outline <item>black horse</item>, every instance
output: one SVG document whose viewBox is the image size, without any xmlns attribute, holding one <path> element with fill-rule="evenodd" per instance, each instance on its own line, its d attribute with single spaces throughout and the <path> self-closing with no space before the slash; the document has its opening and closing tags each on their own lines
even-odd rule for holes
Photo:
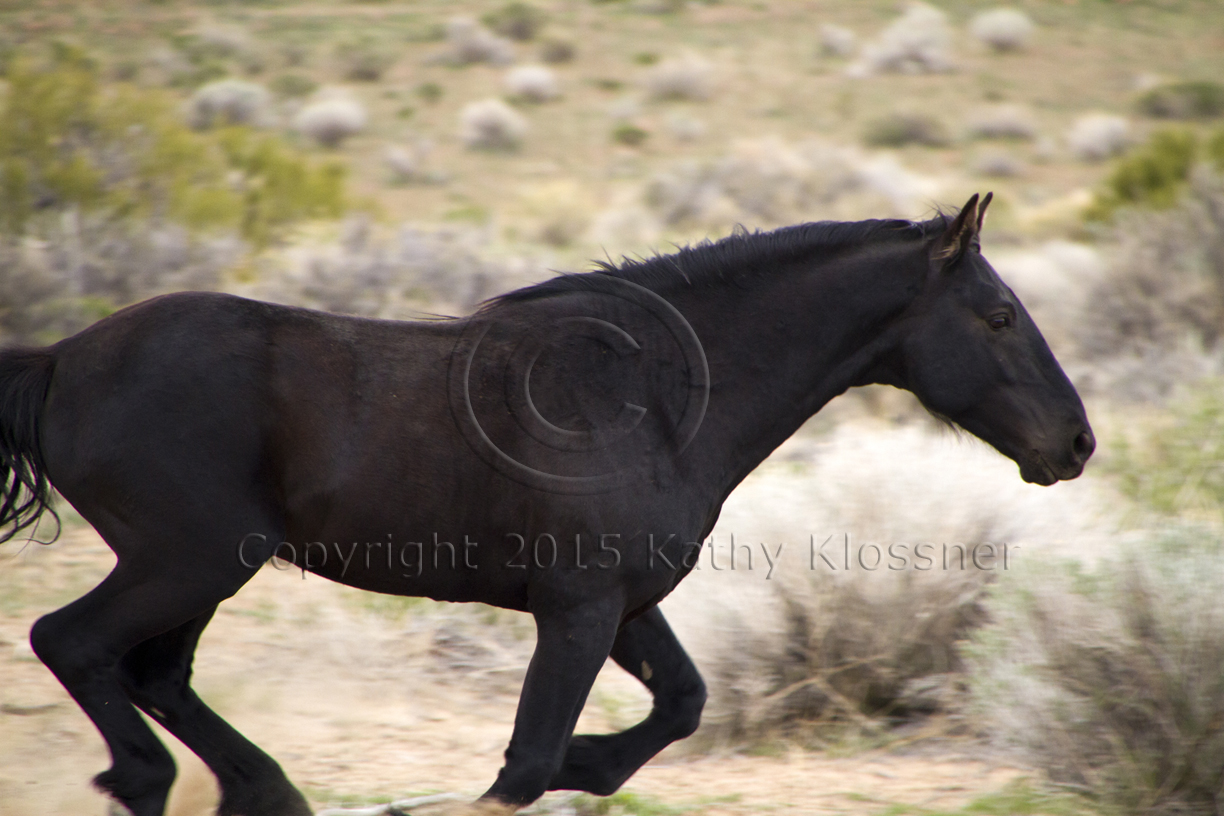
<svg viewBox="0 0 1224 816">
<path fill-rule="evenodd" d="M 0 518 L 10 537 L 47 511 L 52 483 L 115 550 L 118 565 L 95 590 L 34 624 L 31 645 L 103 734 L 114 764 L 94 781 L 136 816 L 162 814 L 176 765 L 136 710 L 160 723 L 203 759 L 220 782 L 222 814 L 301 816 L 309 807 L 275 762 L 210 710 L 189 687 L 193 652 L 214 611 L 274 555 L 339 582 L 378 592 L 487 603 L 532 613 L 538 632 L 504 765 L 486 798 L 519 806 L 554 788 L 610 794 L 666 745 L 695 731 L 705 699 L 704 684 L 656 606 L 687 573 L 731 490 L 820 407 L 852 386 L 881 383 L 911 390 L 929 410 L 980 437 L 1017 462 L 1024 480 L 1045 485 L 1079 476 L 1095 445 L 1082 403 L 1024 308 L 980 254 L 978 239 L 986 203 L 974 196 L 958 214 L 929 220 L 807 224 L 762 234 L 741 234 L 670 255 L 558 278 L 495 298 L 470 318 L 404 323 L 342 317 L 202 292 L 170 295 L 132 306 L 53 346 L 0 353 L 0 462 L 4 477 Z M 609 655 L 650 689 L 655 705 L 646 720 L 620 734 L 572 735 L 593 679 Z"/>
</svg>

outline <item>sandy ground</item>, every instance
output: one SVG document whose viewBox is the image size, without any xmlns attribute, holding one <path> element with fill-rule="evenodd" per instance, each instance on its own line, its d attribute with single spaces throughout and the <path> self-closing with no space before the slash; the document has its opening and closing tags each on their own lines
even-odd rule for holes
<svg viewBox="0 0 1224 816">
<path fill-rule="evenodd" d="M 234 599 L 224 605 L 201 642 L 195 686 L 214 707 L 282 763 L 293 780 L 320 806 L 443 791 L 475 796 L 495 777 L 511 729 L 518 687 L 532 645 L 530 622 L 520 616 L 486 609 L 421 603 L 406 615 L 362 604 L 370 597 L 316 579 L 266 568 Z M 0 565 L 0 814 L 7 816 L 105 814 L 106 801 L 90 789 L 87 779 L 108 765 L 105 748 L 91 725 L 29 649 L 26 632 L 34 619 L 84 591 L 107 571 L 114 559 L 91 529 L 76 526 L 53 546 L 9 546 Z M 780 756 L 694 755 L 678 749 L 665 754 L 632 778 L 626 789 L 667 804 L 706 814 L 779 813 L 876 813 L 891 805 L 956 807 L 985 792 L 997 791 L 1022 771 L 973 757 L 974 746 L 951 743 L 917 757 L 874 752 L 844 757 L 794 750 Z M 649 701 L 632 679 L 611 665 L 600 678 L 580 728 L 600 730 L 622 727 L 640 716 Z M 205 768 L 168 737 L 181 765 L 170 811 L 175 816 L 209 813 L 215 794 Z M 564 808 L 565 794 L 550 794 L 544 809 Z"/>
</svg>

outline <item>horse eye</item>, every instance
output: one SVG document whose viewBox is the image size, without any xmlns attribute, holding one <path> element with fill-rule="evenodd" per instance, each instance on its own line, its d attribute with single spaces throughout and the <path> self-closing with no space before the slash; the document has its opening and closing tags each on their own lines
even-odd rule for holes
<svg viewBox="0 0 1224 816">
<path fill-rule="evenodd" d="M 999 330 L 1010 327 L 1012 323 L 1011 315 L 1004 313 L 999 313 L 988 318 L 988 324 L 992 329 Z"/>
</svg>

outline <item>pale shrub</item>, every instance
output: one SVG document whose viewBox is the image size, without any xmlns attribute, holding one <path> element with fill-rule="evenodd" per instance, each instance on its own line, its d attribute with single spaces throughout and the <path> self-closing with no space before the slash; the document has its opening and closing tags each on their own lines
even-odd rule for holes
<svg viewBox="0 0 1224 816">
<path fill-rule="evenodd" d="M 1023 174 L 1025 170 L 1024 164 L 1014 155 L 1002 152 L 991 151 L 979 156 L 974 164 L 974 170 L 979 175 L 996 178 L 1006 178 L 1015 177 Z"/>
<path fill-rule="evenodd" d="M 186 116 L 189 126 L 196 129 L 204 129 L 219 125 L 237 125 L 260 126 L 268 124 L 270 119 L 270 93 L 261 85 L 236 79 L 225 79 L 204 85 L 193 94 L 186 104 Z"/>
<path fill-rule="evenodd" d="M 444 176 L 436 172 L 429 172 L 427 165 L 427 160 L 434 146 L 429 140 L 421 139 L 414 143 L 389 146 L 384 154 L 384 161 L 394 181 L 399 183 L 422 182 L 438 182 L 444 180 Z"/>
<path fill-rule="evenodd" d="M 714 68 L 709 61 L 692 54 L 664 60 L 651 68 L 646 75 L 644 81 L 645 88 L 651 97 L 658 100 L 683 100 L 706 101 L 713 95 L 715 82 Z"/>
<path fill-rule="evenodd" d="M 367 115 L 364 107 L 357 101 L 349 98 L 337 97 L 313 102 L 302 108 L 294 119 L 294 129 L 326 148 L 336 148 L 346 139 L 361 132 L 367 124 Z"/>
<path fill-rule="evenodd" d="M 1224 552 L 1218 531 L 1187 529 L 1149 535 L 1131 544 L 1120 558 L 1098 564 L 1090 571 L 1076 565 L 1021 569 L 988 604 L 991 622 L 974 640 L 972 683 L 978 720 L 996 740 L 1047 772 L 1052 781 L 1084 794 L 1105 812 L 1156 814 L 1217 814 L 1224 769 L 1224 635 Z"/>
<path fill-rule="evenodd" d="M 951 33 L 944 13 L 924 3 L 913 2 L 905 13 L 881 33 L 877 40 L 864 46 L 859 60 L 847 70 L 853 76 L 867 76 L 878 73 L 932 73 L 949 71 L 953 67 L 949 52 Z"/>
<path fill-rule="evenodd" d="M 1224 369 L 1224 177 L 1199 167 L 1176 207 L 1162 211 L 1140 209 L 1120 212 L 1107 272 L 1095 285 L 1091 294 L 1092 310 L 1086 310 L 1078 324 L 1081 351 L 1094 362 L 1094 375 L 1101 387 L 1133 399 L 1158 399 L 1168 394 L 1178 382 Z"/>
<path fill-rule="evenodd" d="M 825 55 L 837 57 L 850 57 L 854 52 L 857 45 L 856 37 L 853 31 L 847 28 L 831 24 L 823 24 L 820 29 L 820 49 Z"/>
<path fill-rule="evenodd" d="M 491 294 L 544 278 L 548 271 L 528 258 L 489 257 L 489 231 L 479 227 L 451 227 L 430 231 L 406 225 L 382 236 L 368 217 L 350 217 L 336 240 L 322 243 L 298 242 L 261 259 L 260 275 L 249 285 L 232 287 L 237 293 L 260 299 L 344 313 L 396 319 L 418 318 L 423 308 L 454 313 L 470 311 Z"/>
<path fill-rule="evenodd" d="M 47 344 L 79 331 L 117 308 L 156 295 L 183 290 L 211 290 L 220 285 L 224 270 L 233 267 L 247 248 L 235 237 L 195 237 L 183 227 L 142 220 L 122 220 L 99 214 L 82 214 L 72 211 L 43 225 L 37 241 L 0 240 L 0 301 L 6 305 L 0 313 L 0 345 Z"/>
<path fill-rule="evenodd" d="M 447 60 L 460 65 L 485 62 L 496 65 L 504 65 L 514 62 L 515 56 L 513 44 L 508 40 L 494 34 L 482 26 L 475 19 L 459 16 L 449 20 L 446 27 L 449 50 Z"/>
<path fill-rule="evenodd" d="M 1118 154 L 1130 143 L 1130 126 L 1125 118 L 1115 115 L 1096 113 L 1082 116 L 1075 121 L 1067 134 L 1066 141 L 1071 152 L 1079 159 L 1086 161 L 1100 161 Z"/>
<path fill-rule="evenodd" d="M 867 718 L 906 718 L 936 711 L 955 713 L 961 706 L 964 665 L 957 645 L 984 623 L 987 586 L 1006 581 L 1016 568 L 1073 545 L 1087 557 L 1113 542 L 1112 509 L 1085 480 L 1064 485 L 1061 492 L 1039 490 L 1020 481 L 1014 464 L 980 443 L 929 430 L 920 408 L 903 427 L 871 421 L 842 421 L 826 434 L 794 436 L 730 495 L 712 535 L 718 564 L 707 542 L 694 571 L 662 606 L 707 679 L 710 697 L 702 723 L 706 738 L 736 740 L 763 737 L 774 731 L 803 733 L 805 721 L 841 721 L 871 730 L 881 725 Z M 885 397 L 916 403 L 909 395 L 890 390 L 840 398 L 824 410 L 836 413 Z M 729 570 L 733 533 L 738 566 Z M 973 545 L 978 545 L 978 567 L 972 563 Z M 771 572 L 762 544 L 774 562 Z M 1006 566 L 1001 546 L 1008 543 Z"/>
<path fill-rule="evenodd" d="M 460 115 L 460 138 L 467 147 L 475 149 L 506 150 L 517 147 L 528 130 L 528 126 L 524 117 L 500 99 L 491 98 L 470 103 L 463 108 Z"/>
<path fill-rule="evenodd" d="M 1026 106 L 1015 104 L 998 104 L 979 109 L 972 114 L 969 120 L 968 129 L 971 136 L 979 138 L 998 139 L 1019 139 L 1030 140 L 1036 137 L 1037 129 L 1030 110 Z"/>
<path fill-rule="evenodd" d="M 511 96 L 527 101 L 541 103 L 555 99 L 561 94 L 555 73 L 547 67 L 540 65 L 526 65 L 513 68 L 506 75 L 504 81 L 505 88 Z"/>
<path fill-rule="evenodd" d="M 1017 50 L 1026 46 L 1034 29 L 1034 25 L 1027 15 L 1018 10 L 1007 8 L 999 8 L 978 13 L 973 19 L 970 25 L 970 32 L 978 40 L 997 51 Z"/>
</svg>

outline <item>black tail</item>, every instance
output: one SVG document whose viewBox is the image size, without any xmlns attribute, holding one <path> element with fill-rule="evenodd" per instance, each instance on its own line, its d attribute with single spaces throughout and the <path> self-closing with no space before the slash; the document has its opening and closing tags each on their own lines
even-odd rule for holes
<svg viewBox="0 0 1224 816">
<path fill-rule="evenodd" d="M 51 540 L 59 536 L 59 519 L 50 505 L 52 500 L 52 486 L 47 476 L 39 438 L 39 426 L 43 407 L 50 385 L 56 359 L 49 350 L 12 349 L 0 352 L 0 532 L 0 543 L 10 540 L 23 530 L 36 524 L 41 516 L 48 511 L 56 518 L 56 534 Z"/>
</svg>

